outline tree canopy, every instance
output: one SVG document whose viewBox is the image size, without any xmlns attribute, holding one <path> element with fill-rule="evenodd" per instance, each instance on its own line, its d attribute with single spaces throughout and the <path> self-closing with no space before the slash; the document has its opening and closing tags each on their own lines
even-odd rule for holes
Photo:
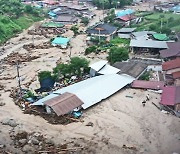
<svg viewBox="0 0 180 154">
<path fill-rule="evenodd" d="M 130 5 L 133 1 L 134 0 L 93 0 L 93 4 L 100 8 L 104 9 L 108 9 L 113 8 L 122 7 L 126 5 Z"/>
<path fill-rule="evenodd" d="M 66 78 L 76 75 L 77 77 L 81 77 L 83 74 L 88 72 L 88 69 L 89 61 L 88 61 L 84 58 L 77 57 L 73 57 L 68 64 L 58 64 L 53 70 L 53 72 L 57 78 L 66 77 Z"/>
<path fill-rule="evenodd" d="M 108 54 L 108 57 L 107 58 L 110 63 L 113 64 L 116 62 L 120 62 L 124 60 L 127 60 L 129 57 L 128 53 L 128 49 L 126 48 L 114 47 L 112 48 L 111 48 Z"/>
</svg>

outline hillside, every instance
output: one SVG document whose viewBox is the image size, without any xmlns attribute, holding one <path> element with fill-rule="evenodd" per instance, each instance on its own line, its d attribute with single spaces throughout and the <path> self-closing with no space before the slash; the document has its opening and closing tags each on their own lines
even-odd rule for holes
<svg viewBox="0 0 180 154">
<path fill-rule="evenodd" d="M 37 9 L 32 7 L 28 5 L 26 6 L 22 4 L 19 0 L 1 0 L 0 3 L 0 44 L 1 44 L 11 37 L 24 29 L 28 28 L 30 26 L 35 22 L 43 19 L 42 14 L 42 10 Z"/>
</svg>

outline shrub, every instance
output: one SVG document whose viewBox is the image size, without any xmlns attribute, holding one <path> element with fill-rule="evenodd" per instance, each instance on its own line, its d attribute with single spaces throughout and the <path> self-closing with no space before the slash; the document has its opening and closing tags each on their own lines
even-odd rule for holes
<svg viewBox="0 0 180 154">
<path fill-rule="evenodd" d="M 86 47 L 85 54 L 86 55 L 87 55 L 93 52 L 96 52 L 97 48 L 96 46 L 91 46 L 87 48 Z"/>
<path fill-rule="evenodd" d="M 146 72 L 138 78 L 141 80 L 147 80 L 147 82 L 150 78 L 150 73 L 151 72 L 147 71 Z"/>
</svg>

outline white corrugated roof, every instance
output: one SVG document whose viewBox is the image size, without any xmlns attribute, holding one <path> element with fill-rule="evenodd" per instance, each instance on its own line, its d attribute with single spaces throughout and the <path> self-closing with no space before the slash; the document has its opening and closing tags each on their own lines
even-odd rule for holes
<svg viewBox="0 0 180 154">
<path fill-rule="evenodd" d="M 109 61 L 102 60 L 97 62 L 96 62 L 90 65 L 90 68 L 94 69 L 96 71 L 100 71 L 98 70 L 102 69 L 102 67 L 104 67 L 108 62 Z"/>
<path fill-rule="evenodd" d="M 100 74 L 104 74 L 102 75 L 111 74 L 115 74 L 121 71 L 119 70 L 121 69 L 118 69 L 114 67 L 107 64 L 99 71 L 97 72 Z"/>
<path fill-rule="evenodd" d="M 121 32 L 125 33 L 123 32 L 128 33 L 133 32 L 136 28 L 122 28 L 116 32 L 123 33 Z"/>
<path fill-rule="evenodd" d="M 42 103 L 47 100 L 56 96 L 57 96 L 57 94 L 62 94 L 66 92 L 69 92 L 75 94 L 78 98 L 84 102 L 85 103 L 81 106 L 85 109 L 101 101 L 102 100 L 107 98 L 121 89 L 128 84 L 132 83 L 134 79 L 135 78 L 125 75 L 111 74 L 113 75 L 102 75 L 91 78 L 88 79 L 74 84 L 56 91 L 55 90 L 56 95 L 54 94 L 49 94 L 52 96 L 48 96 L 42 99 L 35 103 L 35 104 Z"/>
<path fill-rule="evenodd" d="M 167 43 L 163 41 L 159 41 L 149 40 L 140 39 L 136 40 L 134 39 L 130 41 L 130 47 L 137 47 L 152 48 L 158 48 L 161 49 L 159 48 L 163 49 L 168 48 Z"/>
<path fill-rule="evenodd" d="M 44 102 L 57 96 L 59 96 L 59 94 L 57 94 L 53 93 L 43 98 L 32 104 L 33 105 L 38 105 L 36 106 L 40 105 L 38 106 L 44 105 Z"/>
</svg>

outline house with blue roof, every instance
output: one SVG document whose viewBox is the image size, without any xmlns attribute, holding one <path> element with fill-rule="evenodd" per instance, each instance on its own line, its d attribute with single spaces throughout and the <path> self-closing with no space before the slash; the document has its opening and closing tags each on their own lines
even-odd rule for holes
<svg viewBox="0 0 180 154">
<path fill-rule="evenodd" d="M 125 9 L 127 10 L 123 10 L 116 13 L 116 16 L 119 17 L 125 16 L 128 15 L 133 14 L 135 11 L 131 9 Z"/>
<path fill-rule="evenodd" d="M 171 11 L 173 11 L 175 13 L 180 13 L 180 5 L 177 5 L 173 7 L 172 6 Z"/>
<path fill-rule="evenodd" d="M 70 40 L 69 38 L 61 37 L 57 37 L 50 43 L 54 46 L 60 46 L 62 48 L 67 48 L 67 46 Z"/>
</svg>

